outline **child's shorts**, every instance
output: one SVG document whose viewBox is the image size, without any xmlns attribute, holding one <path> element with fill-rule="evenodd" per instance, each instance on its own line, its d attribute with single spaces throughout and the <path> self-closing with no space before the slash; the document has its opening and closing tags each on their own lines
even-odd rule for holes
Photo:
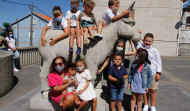
<svg viewBox="0 0 190 111">
<path fill-rule="evenodd" d="M 158 89 L 158 85 L 159 83 L 160 82 L 156 81 L 155 77 L 156 79 L 156 74 L 153 74 L 152 77 L 152 81 L 150 89 Z"/>
<path fill-rule="evenodd" d="M 124 88 L 119 89 L 111 88 L 110 86 L 110 94 L 111 100 L 118 100 L 123 101 L 124 89 Z"/>
</svg>

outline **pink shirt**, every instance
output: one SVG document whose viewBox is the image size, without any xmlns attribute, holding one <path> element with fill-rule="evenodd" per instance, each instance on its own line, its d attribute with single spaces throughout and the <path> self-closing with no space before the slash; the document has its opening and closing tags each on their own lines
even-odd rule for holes
<svg viewBox="0 0 190 111">
<path fill-rule="evenodd" d="M 62 77 L 55 72 L 56 73 L 50 73 L 48 76 L 48 85 L 51 87 L 58 86 L 56 85 L 62 86 L 63 82 L 63 81 Z M 50 92 L 50 96 L 53 101 L 57 103 L 60 103 L 60 100 L 62 92 L 56 92 L 52 90 Z"/>
</svg>

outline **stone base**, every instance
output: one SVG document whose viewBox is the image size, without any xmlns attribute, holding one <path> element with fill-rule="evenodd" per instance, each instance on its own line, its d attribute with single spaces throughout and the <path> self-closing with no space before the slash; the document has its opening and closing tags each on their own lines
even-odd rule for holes
<svg viewBox="0 0 190 111">
<path fill-rule="evenodd" d="M 40 93 L 37 94 L 31 98 L 30 99 L 30 109 L 36 110 L 40 110 L 40 111 L 44 110 L 49 111 L 59 111 L 59 105 L 55 103 L 49 99 L 47 98 L 49 98 L 48 95 L 49 92 L 44 92 L 43 95 Z M 102 93 L 102 89 L 95 89 L 95 90 L 97 97 L 97 111 L 106 111 L 110 110 L 108 109 L 109 107 L 105 100 L 100 97 L 100 96 Z M 84 111 L 91 111 L 92 102 L 89 102 L 88 104 L 84 106 L 81 110 Z"/>
<path fill-rule="evenodd" d="M 59 111 L 59 105 L 50 100 L 49 100 L 48 96 L 49 92 L 44 92 L 43 94 L 39 93 L 38 93 L 34 96 L 30 98 L 30 109 L 36 110 L 40 110 L 55 111 Z"/>
</svg>

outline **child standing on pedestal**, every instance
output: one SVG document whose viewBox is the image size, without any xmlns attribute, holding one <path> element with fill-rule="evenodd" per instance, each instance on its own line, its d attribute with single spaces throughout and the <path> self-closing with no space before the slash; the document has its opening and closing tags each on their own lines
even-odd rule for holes
<svg viewBox="0 0 190 111">
<path fill-rule="evenodd" d="M 95 16 L 92 12 L 93 9 L 95 5 L 94 1 L 87 1 L 83 7 L 84 7 L 84 9 L 80 15 L 79 16 L 77 20 L 77 25 L 78 29 L 80 26 L 83 32 L 83 35 L 84 39 L 83 44 L 86 45 L 88 44 L 87 37 L 92 40 L 96 40 L 94 38 L 94 31 L 92 31 L 97 29 Z M 88 37 L 88 36 L 88 31 L 90 35 L 90 37 Z"/>
<path fill-rule="evenodd" d="M 110 82 L 109 81 L 110 86 L 110 90 L 111 102 L 110 101 L 111 107 L 111 111 L 115 111 L 115 101 L 117 100 L 118 111 L 121 111 L 122 109 L 122 104 L 124 92 L 124 80 L 128 78 L 127 71 L 125 67 L 120 64 L 122 64 L 122 60 L 123 56 L 120 54 L 115 54 L 113 59 L 114 65 L 109 69 L 108 78 Z"/>
<path fill-rule="evenodd" d="M 113 22 L 117 21 L 126 16 L 129 16 L 130 12 L 126 10 L 123 11 L 122 14 L 120 14 L 117 12 L 119 9 L 119 3 L 121 3 L 117 0 L 109 0 L 108 3 L 109 8 L 105 11 L 103 15 L 101 20 L 98 21 L 98 24 L 97 35 L 94 36 L 98 37 L 102 37 L 101 33 L 104 26 L 110 24 L 108 23 Z"/>
<path fill-rule="evenodd" d="M 131 89 L 132 94 L 131 103 L 131 111 L 134 111 L 135 105 L 137 99 L 137 111 L 142 111 L 142 103 L 143 95 L 148 92 L 149 89 L 151 84 L 152 78 L 152 73 L 150 65 L 151 64 L 149 60 L 148 59 L 148 52 L 144 49 L 140 48 L 137 50 L 137 54 L 136 54 L 138 59 L 132 63 L 131 67 L 130 68 L 129 76 L 128 81 L 128 89 Z"/>
<path fill-rule="evenodd" d="M 70 46 L 69 51 L 69 53 L 72 53 L 73 51 L 73 47 L 75 35 L 76 33 L 76 39 L 78 48 L 77 46 L 77 49 L 76 54 L 80 55 L 81 53 L 81 32 L 80 28 L 77 28 L 77 22 L 76 24 L 77 19 L 79 16 L 81 12 L 79 9 L 79 0 L 71 0 L 71 10 L 68 10 L 66 16 L 67 21 L 68 19 L 68 24 L 70 27 L 70 37 L 69 48 Z"/>
</svg>

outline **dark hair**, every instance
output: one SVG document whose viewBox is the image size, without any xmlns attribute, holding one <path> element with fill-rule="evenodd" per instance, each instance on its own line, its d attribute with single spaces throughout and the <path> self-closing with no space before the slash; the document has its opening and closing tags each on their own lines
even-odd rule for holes
<svg viewBox="0 0 190 111">
<path fill-rule="evenodd" d="M 113 60 L 113 56 L 116 54 L 118 54 L 122 55 L 122 58 L 124 58 L 125 48 L 125 41 L 122 39 L 118 39 L 115 43 L 111 53 L 112 57 Z M 124 47 L 122 48 L 124 48 L 122 52 L 118 53 L 117 52 L 116 48 L 119 43 L 123 43 L 124 45 Z"/>
<path fill-rule="evenodd" d="M 147 37 L 153 38 L 154 40 L 154 37 L 152 33 L 146 33 L 144 37 L 144 39 Z"/>
<path fill-rule="evenodd" d="M 55 6 L 54 5 L 53 9 L 52 13 L 53 11 L 53 16 L 55 17 L 59 16 L 62 12 L 60 6 Z"/>
<path fill-rule="evenodd" d="M 50 73 L 57 72 L 55 68 L 55 63 L 56 59 L 61 59 L 64 65 L 65 65 L 64 72 L 65 74 L 67 71 L 67 62 L 65 58 L 61 56 L 57 56 L 59 57 L 54 58 L 52 61 L 50 68 Z"/>
<path fill-rule="evenodd" d="M 144 62 L 151 64 L 151 63 L 148 58 L 148 53 L 146 49 L 138 48 L 140 49 L 138 49 L 136 54 L 138 54 L 139 58 L 138 56 L 138 60 L 137 60 L 133 63 L 140 65 L 146 63 Z"/>
<path fill-rule="evenodd" d="M 109 7 L 115 5 L 113 4 L 118 4 L 120 2 L 117 0 L 109 0 L 108 3 L 108 5 Z"/>
<path fill-rule="evenodd" d="M 70 64 L 68 68 L 73 71 L 76 70 L 76 64 Z"/>
<path fill-rule="evenodd" d="M 123 55 L 121 54 L 114 54 L 113 59 L 117 56 L 120 56 L 122 59 L 123 61 Z"/>
</svg>

